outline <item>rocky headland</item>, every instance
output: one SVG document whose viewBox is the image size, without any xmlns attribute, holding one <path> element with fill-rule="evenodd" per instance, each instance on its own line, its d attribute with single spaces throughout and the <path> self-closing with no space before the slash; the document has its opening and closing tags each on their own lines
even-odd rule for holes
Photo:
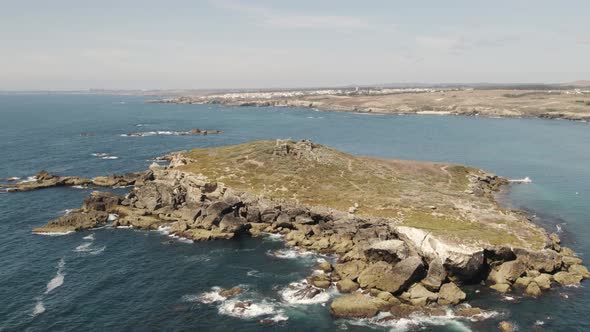
<svg viewBox="0 0 590 332">
<path fill-rule="evenodd" d="M 494 200 L 494 193 L 507 184 L 505 179 L 475 168 L 452 164 L 382 159 L 354 156 L 308 141 L 275 140 L 254 142 L 233 146 L 196 149 L 169 155 L 170 165 L 166 166 L 153 164 L 146 172 L 136 173 L 131 192 L 125 196 L 104 192 L 93 192 L 80 209 L 38 228 L 34 232 L 60 232 L 94 228 L 112 222 L 112 226 L 145 229 L 168 228 L 171 234 L 197 241 L 234 238 L 242 236 L 260 236 L 267 233 L 282 234 L 288 246 L 330 255 L 334 258 L 317 266 L 321 273 L 314 273 L 294 292 L 295 296 L 310 299 L 335 287 L 342 295 L 330 303 L 333 317 L 362 318 L 374 317 L 380 312 L 388 312 L 386 319 L 399 319 L 417 312 L 433 315 L 444 315 L 447 310 L 453 310 L 455 315 L 475 318 L 482 317 L 482 309 L 461 305 L 469 298 L 460 288 L 467 284 L 481 284 L 500 292 L 517 292 L 537 298 L 554 286 L 578 284 L 590 275 L 572 250 L 562 246 L 556 234 L 549 234 L 531 222 L 525 214 L 503 208 Z M 77 178 L 60 178 L 51 182 L 67 184 L 82 181 Z M 47 177 L 37 175 L 42 184 Z"/>
</svg>

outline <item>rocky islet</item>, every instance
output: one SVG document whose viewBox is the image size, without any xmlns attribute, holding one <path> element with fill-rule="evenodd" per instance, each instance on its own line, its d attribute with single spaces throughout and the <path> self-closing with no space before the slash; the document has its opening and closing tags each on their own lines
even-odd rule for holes
<svg viewBox="0 0 590 332">
<path fill-rule="evenodd" d="M 310 276 L 296 296 L 310 299 L 335 286 L 344 295 L 332 301 L 331 312 L 335 317 L 368 318 L 387 311 L 392 317 L 405 317 L 417 312 L 435 315 L 450 308 L 458 315 L 478 315 L 478 310 L 467 311 L 458 304 L 469 299 L 459 287 L 464 284 L 483 283 L 500 292 L 517 291 L 535 297 L 555 285 L 573 285 L 590 276 L 582 261 L 568 248 L 562 246 L 557 235 L 549 235 L 526 223 L 525 219 L 514 220 L 521 226 L 531 227 L 531 239 L 536 240 L 537 230 L 543 237 L 542 245 L 519 241 L 503 245 L 495 244 L 494 237 L 485 242 L 458 242 L 445 231 L 432 231 L 415 222 L 361 212 L 365 206 L 353 211 L 303 203 L 229 185 L 230 174 L 212 177 L 196 171 L 205 160 L 190 153 L 176 153 L 169 156 L 170 166 L 152 165 L 149 170 L 124 177 L 126 185 L 134 185 L 129 195 L 123 196 L 102 192 L 93 192 L 80 209 L 38 228 L 33 232 L 62 232 L 93 228 L 108 223 L 111 215 L 118 215 L 111 225 L 148 229 L 167 227 L 172 234 L 194 240 L 230 239 L 241 236 L 259 236 L 265 233 L 283 233 L 288 246 L 334 255 L 333 262 L 324 262 L 317 268 L 322 272 Z M 337 163 L 341 161 L 333 151 L 308 141 L 297 142 L 279 140 L 254 143 L 255 147 L 264 146 L 263 153 L 270 155 L 268 161 L 237 155 L 241 163 L 255 168 L 279 160 L 295 163 Z M 462 182 L 461 195 L 485 201 L 506 182 L 502 179 L 478 170 L 469 169 L 463 173 L 464 179 L 452 178 Z M 43 172 L 37 175 L 37 185 L 25 184 L 20 191 L 83 183 L 90 185 L 120 185 L 123 178 L 114 176 L 97 181 L 73 177 L 59 177 Z M 428 215 L 445 220 L 444 209 L 428 207 L 431 211 Z M 454 207 L 458 214 L 478 213 Z M 352 168 L 346 162 L 344 168 Z"/>
</svg>

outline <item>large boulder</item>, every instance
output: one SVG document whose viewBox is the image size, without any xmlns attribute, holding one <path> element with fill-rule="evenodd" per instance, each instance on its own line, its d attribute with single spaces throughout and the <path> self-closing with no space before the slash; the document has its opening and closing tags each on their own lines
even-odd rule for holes
<svg viewBox="0 0 590 332">
<path fill-rule="evenodd" d="M 508 283 L 512 283 L 521 276 L 527 271 L 527 266 L 521 259 L 517 259 L 517 260 L 506 262 L 497 267 L 492 269 L 488 277 L 488 280 L 496 284 Z"/>
<path fill-rule="evenodd" d="M 360 293 L 353 293 L 342 296 L 336 299 L 332 302 L 330 311 L 333 316 L 339 318 L 370 318 L 376 316 L 382 306 L 388 305 L 388 303 L 380 299 L 364 295 Z"/>
<path fill-rule="evenodd" d="M 497 284 L 494 284 L 489 287 L 501 293 L 506 293 L 510 291 L 511 289 L 510 285 L 505 283 L 501 283 Z"/>
<path fill-rule="evenodd" d="M 582 265 L 578 264 L 575 264 L 568 267 L 568 272 L 579 274 L 585 278 L 590 278 L 590 273 L 586 267 Z"/>
<path fill-rule="evenodd" d="M 442 261 L 445 268 L 451 275 L 462 280 L 472 280 L 480 276 L 484 266 L 484 250 L 478 246 L 472 246 L 465 244 L 457 244 L 440 238 L 425 230 L 404 226 L 397 226 L 395 229 L 399 237 L 417 250 L 421 257 L 425 257 L 427 261 L 431 261 L 435 259 Z"/>
<path fill-rule="evenodd" d="M 232 211 L 232 207 L 228 204 L 222 201 L 216 201 L 209 205 L 206 210 L 206 215 L 202 221 L 200 222 L 200 226 L 209 230 L 213 225 L 217 225 L 221 220 L 224 215 Z"/>
<path fill-rule="evenodd" d="M 521 249 L 516 249 L 514 250 L 518 260 L 525 264 L 528 269 L 546 273 L 552 273 L 560 268 L 562 264 L 562 256 L 554 250 L 547 249 L 539 251 L 534 252 Z"/>
<path fill-rule="evenodd" d="M 149 182 L 144 185 L 135 188 L 134 193 L 136 200 L 134 204 L 137 208 L 145 209 L 153 211 L 162 207 L 162 199 L 159 191 L 158 190 L 157 185 L 153 182 Z"/>
<path fill-rule="evenodd" d="M 409 297 L 410 302 L 415 305 L 423 305 L 438 300 L 439 294 L 431 292 L 427 289 L 420 283 L 415 283 L 417 284 L 412 285 L 407 292 Z"/>
<path fill-rule="evenodd" d="M 341 279 L 345 279 L 356 280 L 362 271 L 366 268 L 367 264 L 363 261 L 359 260 L 353 260 L 351 261 L 334 265 L 334 273 L 338 275 Z"/>
<path fill-rule="evenodd" d="M 429 263 L 428 271 L 426 276 L 421 282 L 426 288 L 432 291 L 437 291 L 445 280 L 447 276 L 446 272 L 442 263 L 439 259 L 434 259 Z"/>
<path fill-rule="evenodd" d="M 240 233 L 248 229 L 249 224 L 245 223 L 241 218 L 233 216 L 232 214 L 226 214 L 219 223 L 219 231 L 225 233 Z"/>
<path fill-rule="evenodd" d="M 394 266 L 383 261 L 372 264 L 360 274 L 358 279 L 359 283 L 362 288 L 376 288 L 380 290 L 390 292 L 395 294 L 405 290 L 413 283 L 421 278 L 424 273 L 424 266 L 421 259 L 415 255 L 400 262 Z"/>
<path fill-rule="evenodd" d="M 553 279 L 558 283 L 565 286 L 579 284 L 583 278 L 583 276 L 577 273 L 561 271 L 553 275 Z"/>
<path fill-rule="evenodd" d="M 403 241 L 399 240 L 387 240 L 374 243 L 368 247 L 365 251 L 365 255 L 369 260 L 374 261 L 384 261 L 390 263 L 396 263 L 410 256 L 410 250 L 407 245 Z"/>
<path fill-rule="evenodd" d="M 314 286 L 320 288 L 326 289 L 330 287 L 331 285 L 331 280 L 328 274 L 315 274 L 309 277 L 308 278 L 308 282 Z"/>
<path fill-rule="evenodd" d="M 534 282 L 529 283 L 524 292 L 525 294 L 530 296 L 537 297 L 541 295 L 541 289 L 537 283 L 533 281 Z"/>
<path fill-rule="evenodd" d="M 550 289 L 552 276 L 548 274 L 540 274 L 540 275 L 534 278 L 533 279 L 533 280 L 542 290 L 546 290 Z"/>
<path fill-rule="evenodd" d="M 438 298 L 438 303 L 442 305 L 447 305 L 451 304 L 453 305 L 457 304 L 466 299 L 466 295 L 455 283 L 450 282 L 441 286 Z"/>
<path fill-rule="evenodd" d="M 338 281 L 336 285 L 339 292 L 342 293 L 350 293 L 355 291 L 359 288 L 359 284 L 355 282 L 350 279 L 343 279 L 339 281 Z"/>
<path fill-rule="evenodd" d="M 89 211 L 93 210 L 96 211 L 112 211 L 115 207 L 121 203 L 122 198 L 118 195 L 111 193 L 105 192 L 95 191 L 90 194 L 90 196 L 83 200 L 83 211 Z"/>
</svg>

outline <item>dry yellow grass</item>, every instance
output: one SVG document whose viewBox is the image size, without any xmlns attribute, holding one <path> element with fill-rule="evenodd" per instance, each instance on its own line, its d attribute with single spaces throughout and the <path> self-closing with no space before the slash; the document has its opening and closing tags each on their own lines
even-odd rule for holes
<svg viewBox="0 0 590 332">
<path fill-rule="evenodd" d="M 276 141 L 258 141 L 234 146 L 194 149 L 184 154 L 195 161 L 179 168 L 197 174 L 202 174 L 213 180 L 221 182 L 229 187 L 270 198 L 288 200 L 311 206 L 320 206 L 345 211 L 358 203 L 358 216 L 389 218 L 393 222 L 428 230 L 447 239 L 502 245 L 509 245 L 538 248 L 543 245 L 544 233 L 520 215 L 501 208 L 490 195 L 476 196 L 468 192 L 470 175 L 483 174 L 481 170 L 472 167 L 449 164 L 372 158 L 354 156 L 323 146 L 314 144 L 312 150 L 297 150 L 295 142 L 283 143 L 291 147 L 291 153 L 281 154 Z"/>
</svg>

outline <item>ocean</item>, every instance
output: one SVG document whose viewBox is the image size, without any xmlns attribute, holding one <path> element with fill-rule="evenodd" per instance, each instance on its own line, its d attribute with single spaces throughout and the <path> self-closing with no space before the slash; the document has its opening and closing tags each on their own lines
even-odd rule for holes
<svg viewBox="0 0 590 332">
<path fill-rule="evenodd" d="M 466 287 L 470 304 L 491 311 L 488 319 L 476 322 L 450 317 L 433 319 L 418 317 L 381 326 L 373 320 L 333 320 L 329 313 L 329 302 L 337 295 L 334 291 L 315 303 L 298 303 L 289 296 L 288 286 L 305 278 L 324 257 L 312 254 L 301 255 L 285 247 L 279 237 L 272 237 L 193 243 L 172 238 L 163 231 L 145 231 L 106 228 L 58 236 L 33 235 L 31 230 L 80 206 L 90 189 L 53 188 L 26 193 L 0 193 L 0 331 L 69 331 L 92 330 L 127 331 L 210 331 L 254 330 L 292 331 L 365 330 L 496 331 L 498 322 L 510 320 L 522 331 L 590 331 L 590 293 L 587 280 L 579 287 L 555 288 L 537 299 L 501 295 L 475 286 Z M 566 121 L 533 119 L 499 119 L 445 116 L 403 116 L 321 112 L 305 109 L 230 107 L 211 105 L 147 104 L 142 96 L 119 96 L 31 94 L 27 95 L 0 95 L 0 178 L 18 177 L 24 179 L 43 169 L 61 175 L 93 176 L 144 170 L 157 157 L 173 151 L 241 143 L 253 140 L 278 138 L 309 139 L 353 154 L 393 158 L 449 162 L 472 165 L 509 178 L 531 177 L 533 183 L 513 185 L 502 198 L 504 204 L 525 210 L 550 232 L 559 231 L 563 241 L 583 258 L 590 256 L 590 124 Z M 233 300 L 218 301 L 206 295 L 219 287 L 228 288 L 239 285 L 247 290 L 241 298 L 252 302 L 252 307 L 239 315 L 232 312 Z M 194 128 L 223 130 L 219 135 L 197 136 L 152 135 L 140 137 L 124 137 L 128 132 L 187 131 Z"/>
</svg>

